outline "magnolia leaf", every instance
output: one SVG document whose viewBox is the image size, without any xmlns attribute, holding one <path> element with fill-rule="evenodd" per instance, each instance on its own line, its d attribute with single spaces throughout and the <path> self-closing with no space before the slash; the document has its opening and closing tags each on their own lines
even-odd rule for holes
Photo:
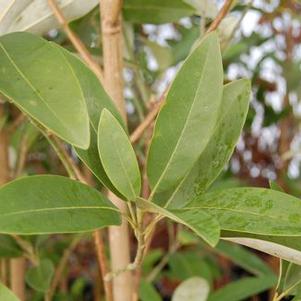
<svg viewBox="0 0 301 301">
<path fill-rule="evenodd" d="M 104 109 L 101 114 L 98 130 L 98 149 L 101 162 L 107 175 L 117 190 L 129 200 L 134 200 L 139 197 L 141 186 L 141 178 L 138 164 L 135 153 L 131 144 L 128 136 L 120 124 L 110 112 L 106 109 Z"/>
<path fill-rule="evenodd" d="M 160 207 L 154 203 L 138 198 L 137 200 L 137 204 L 141 209 L 160 214 L 171 219 L 176 222 L 184 225 L 189 228 L 211 246 L 215 246 L 218 242 L 220 235 L 220 227 L 216 219 L 212 216 L 203 211 L 199 210 L 193 211 L 188 211 L 167 209 Z"/>
<path fill-rule="evenodd" d="M 178 73 L 170 89 L 165 102 L 160 111 L 155 126 L 154 133 L 148 153 L 147 166 L 147 172 L 150 185 L 152 189 L 152 195 L 156 192 L 160 192 L 171 188 L 176 184 L 180 182 L 196 161 L 199 156 L 206 146 L 213 132 L 215 126 L 222 97 L 222 90 L 223 74 L 221 57 L 218 39 L 216 33 L 211 33 L 206 37 L 187 59 Z"/>
<path fill-rule="evenodd" d="M 20 301 L 7 287 L 0 283 L 0 300 L 7 301 Z"/>
<path fill-rule="evenodd" d="M 52 10 L 49 6 L 48 1 L 42 0 L 0 0 L 0 35 L 12 32 L 21 31 L 27 31 L 38 34 L 43 34 L 52 29 L 58 28 L 59 26 L 57 19 L 53 14 Z M 76 19 L 86 14 L 95 7 L 96 7 L 99 2 L 98 0 L 87 0 L 83 1 L 79 0 L 59 0 L 57 2 L 65 18 L 69 21 Z"/>
<path fill-rule="evenodd" d="M 181 210 L 186 211 L 191 211 L 195 214 L 199 211 L 205 212 L 210 215 L 215 217 L 219 223 L 222 230 L 226 230 L 240 232 L 265 235 L 284 236 L 301 236 L 301 203 L 299 199 L 290 195 L 275 190 L 260 188 L 235 188 L 231 189 L 219 190 L 198 196 L 191 202 Z"/>
<path fill-rule="evenodd" d="M 226 164 L 229 160 L 232 154 L 244 124 L 248 110 L 251 89 L 249 81 L 243 79 L 231 83 L 224 86 L 221 107 L 214 131 L 207 144 L 191 171 L 190 170 L 176 188 L 172 189 L 169 197 L 163 196 L 164 197 L 157 196 L 159 203 L 172 208 L 177 208 L 184 207 L 186 203 L 197 195 L 204 193 L 221 172 Z"/>
<path fill-rule="evenodd" d="M 76 181 L 61 176 L 43 175 L 20 178 L 1 187 L 0 192 L 0 233 L 25 235 L 30 234 L 71 233 L 91 231 L 100 228 L 111 225 L 118 225 L 120 222 L 120 218 L 117 208 L 98 191 L 88 186 Z"/>
<path fill-rule="evenodd" d="M 88 148 L 90 139 L 89 130 L 89 119 L 83 92 L 76 76 L 70 67 L 70 65 L 60 51 L 58 46 L 54 46 L 54 44 L 28 33 L 13 33 L 0 37 L 0 92 L 16 104 L 20 109 L 57 135 L 71 144 L 83 148 Z"/>
<path fill-rule="evenodd" d="M 188 279 L 181 283 L 176 289 L 172 297 L 172 301 L 206 301 L 209 294 L 210 288 L 209 284 L 205 279 L 198 277 L 195 277 Z"/>
<path fill-rule="evenodd" d="M 65 57 L 77 78 L 78 80 L 84 95 L 88 111 L 90 123 L 90 145 L 88 149 L 74 148 L 78 156 L 87 166 L 102 184 L 119 196 L 123 197 L 115 188 L 106 174 L 99 158 L 97 143 L 97 134 L 100 115 L 104 108 L 108 109 L 121 124 L 125 127 L 121 116 L 110 98 L 95 75 L 79 58 L 62 48 L 58 46 L 57 47 Z"/>
<path fill-rule="evenodd" d="M 51 284 L 51 280 L 53 276 L 54 272 L 54 266 L 51 260 L 47 259 L 44 259 L 40 261 L 38 266 L 28 269 L 26 273 L 26 280 L 27 284 L 36 290 L 40 292 L 46 292 Z"/>
<path fill-rule="evenodd" d="M 148 1 L 140 0 L 125 0 L 123 7 L 123 13 L 125 20 L 134 23 L 151 23 L 156 24 L 173 22 L 177 21 L 181 18 L 190 16 L 194 14 L 195 9 L 181 0 L 146 0 Z"/>
</svg>

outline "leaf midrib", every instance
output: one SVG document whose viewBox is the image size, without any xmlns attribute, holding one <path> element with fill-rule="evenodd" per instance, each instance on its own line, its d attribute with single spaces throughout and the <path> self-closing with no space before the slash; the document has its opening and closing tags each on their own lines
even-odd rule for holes
<svg viewBox="0 0 301 301">
<path fill-rule="evenodd" d="M 165 175 L 179 146 L 180 142 L 182 139 L 183 134 L 185 131 L 188 124 L 188 121 L 192 111 L 192 109 L 195 103 L 196 99 L 196 95 L 198 94 L 199 90 L 202 85 L 200 84 L 199 84 L 194 95 L 193 101 L 192 102 L 186 119 L 183 127 L 181 131 L 180 136 L 170 157 L 165 167 L 153 189 L 151 196 L 151 198 L 153 197 L 161 181 Z M 203 79 L 208 62 L 208 59 L 209 51 L 211 48 L 212 47 L 211 42 L 206 53 L 205 59 L 205 63 L 203 69 L 203 70 L 199 83 L 201 83 Z"/>
</svg>

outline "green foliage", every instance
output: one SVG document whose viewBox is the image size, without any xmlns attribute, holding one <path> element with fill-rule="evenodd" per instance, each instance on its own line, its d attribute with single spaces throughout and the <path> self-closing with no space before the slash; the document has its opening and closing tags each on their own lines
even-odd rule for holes
<svg viewBox="0 0 301 301">
<path fill-rule="evenodd" d="M 152 189 L 152 195 L 156 192 L 161 192 L 171 188 L 182 180 L 185 175 L 191 168 L 207 144 L 212 133 L 217 119 L 221 101 L 222 93 L 222 85 L 223 75 L 221 58 L 218 40 L 216 33 L 212 33 L 206 37 L 187 59 L 177 75 L 168 93 L 165 103 L 160 112 L 157 118 L 153 136 L 148 154 L 147 171 L 149 182 Z"/>
<path fill-rule="evenodd" d="M 0 53 L 1 67 L 0 92 L 16 104 L 21 109 L 44 126 L 68 142 L 81 148 L 88 148 L 90 139 L 89 130 L 89 121 L 83 93 L 77 79 L 65 58 L 61 53 L 57 46 L 33 35 L 26 33 L 13 33 L 0 37 Z M 64 107 L 60 106 L 62 98 L 64 101 Z"/>
<path fill-rule="evenodd" d="M 19 300 L 7 287 L 0 283 L 0 300 L 11 301 L 19 301 Z"/>
<path fill-rule="evenodd" d="M 22 178 L 14 181 L 0 188 L 0 233 L 23 234 L 71 233 L 89 231 L 111 225 L 117 225 L 121 222 L 116 207 L 97 191 L 97 190 L 73 180 L 64 177 L 46 175 L 48 176 L 35 176 Z"/>
<path fill-rule="evenodd" d="M 106 173 L 117 190 L 128 199 L 132 201 L 139 197 L 141 186 L 141 178 L 138 163 L 134 151 L 127 135 L 124 131 L 119 123 L 108 110 L 104 109 L 101 114 L 98 130 L 98 147 L 100 159 Z"/>
</svg>

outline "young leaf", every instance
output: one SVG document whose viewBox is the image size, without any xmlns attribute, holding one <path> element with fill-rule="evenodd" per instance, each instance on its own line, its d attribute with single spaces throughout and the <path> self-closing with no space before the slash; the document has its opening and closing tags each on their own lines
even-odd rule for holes
<svg viewBox="0 0 301 301">
<path fill-rule="evenodd" d="M 120 222 L 120 217 L 116 207 L 110 202 L 100 193 L 96 190 L 79 182 L 60 176 L 45 175 L 21 178 L 1 187 L 0 192 L 0 233 L 15 234 L 25 235 L 30 234 L 67 233 L 83 232 L 89 231 L 111 225 L 118 225 Z"/>
<path fill-rule="evenodd" d="M 138 164 L 135 153 L 127 135 L 120 124 L 108 110 L 104 109 L 101 114 L 98 130 L 98 147 L 100 159 L 107 175 L 117 190 L 128 200 L 134 200 L 139 196 L 141 187 L 141 178 Z"/>
<path fill-rule="evenodd" d="M 104 108 L 108 109 L 121 124 L 125 127 L 123 124 L 123 120 L 111 99 L 107 94 L 101 85 L 98 79 L 95 75 L 80 59 L 61 47 L 54 44 L 52 44 L 58 48 L 65 57 L 73 71 L 77 77 L 85 98 L 89 116 L 90 124 L 90 145 L 88 149 L 75 148 L 76 153 L 103 185 L 120 197 L 122 197 L 115 187 L 114 187 L 104 170 L 99 157 L 97 143 L 97 134 L 100 115 Z"/>
<path fill-rule="evenodd" d="M 162 299 L 160 296 L 160 295 L 153 286 L 152 284 L 142 280 L 140 283 L 139 290 L 139 297 L 141 301 L 162 301 Z"/>
<path fill-rule="evenodd" d="M 182 0 L 166 0 L 162 1 L 158 0 L 150 0 L 146 1 L 142 0 L 125 0 L 123 7 L 123 12 L 125 20 L 134 23 L 151 23 L 156 24 L 173 22 L 177 21 L 181 18 L 186 17 L 193 15 L 195 11 L 193 7 L 187 4 Z"/>
<path fill-rule="evenodd" d="M 247 80 L 238 80 L 224 86 L 221 107 L 214 131 L 207 145 L 201 154 L 191 171 L 189 171 L 177 187 L 172 190 L 171 195 L 168 199 L 162 198 L 160 204 L 164 202 L 165 206 L 173 208 L 184 207 L 187 202 L 197 195 L 204 193 L 221 172 L 231 156 L 242 129 L 248 111 L 250 94 L 250 82 Z"/>
<path fill-rule="evenodd" d="M 188 279 L 181 283 L 176 289 L 172 297 L 172 301 L 206 301 L 209 294 L 210 288 L 208 283 L 205 279 L 198 277 L 195 277 Z"/>
<path fill-rule="evenodd" d="M 26 271 L 26 283 L 34 289 L 40 292 L 46 292 L 48 289 L 50 285 L 54 272 L 54 266 L 51 260 L 47 259 L 44 259 L 40 261 L 38 266 L 34 267 L 31 268 Z"/>
<path fill-rule="evenodd" d="M 148 210 L 148 211 L 160 214 L 178 223 L 185 225 L 193 231 L 206 242 L 211 246 L 215 246 L 218 242 L 220 235 L 220 227 L 216 219 L 212 216 L 203 211 L 199 210 L 192 211 L 186 211 L 174 209 L 167 209 L 160 207 L 153 203 L 139 198 L 137 200 L 137 205 L 142 209 Z"/>
<path fill-rule="evenodd" d="M 247 277 L 231 283 L 214 292 L 209 296 L 208 301 L 219 301 L 221 300 L 226 301 L 237 301 L 244 300 L 249 297 L 253 296 L 270 288 L 276 284 L 276 278 L 272 276 L 270 277 L 266 276 L 257 277 Z"/>
<path fill-rule="evenodd" d="M 176 184 L 180 182 L 196 161 L 199 156 L 206 146 L 212 134 L 217 118 L 222 96 L 222 92 L 223 72 L 218 38 L 216 33 L 211 33 L 206 37 L 187 59 L 178 73 L 167 96 L 166 101 L 159 114 L 156 123 L 155 128 L 148 155 L 147 168 L 147 172 L 152 192 L 159 192 L 170 189 Z"/>
<path fill-rule="evenodd" d="M 0 9 L 1 13 L 0 20 L 0 35 L 11 32 L 22 31 L 29 31 L 38 34 L 46 33 L 50 30 L 59 27 L 57 20 L 47 2 L 48 1 L 18 0 L 19 1 L 11 0 L 0 1 Z M 91 10 L 98 4 L 98 0 L 87 0 L 83 1 L 79 0 L 60 0 L 59 5 L 65 17 L 69 21 L 79 18 L 87 13 Z"/>
<path fill-rule="evenodd" d="M 83 92 L 77 78 L 71 68 L 68 62 L 58 49 L 59 48 L 48 42 L 29 33 L 14 33 L 0 37 L 0 92 L 10 99 L 22 110 L 40 123 L 71 144 L 86 149 L 89 145 L 89 120 Z"/>
<path fill-rule="evenodd" d="M 1 283 L 0 284 L 0 300 L 11 301 L 19 301 L 19 299 L 5 286 Z"/>
<path fill-rule="evenodd" d="M 281 192 L 268 189 L 258 188 L 235 188 L 216 191 L 199 196 L 181 210 L 194 212 L 203 211 L 215 217 L 218 221 L 222 230 L 225 230 L 266 235 L 283 236 L 301 236 L 301 203 L 299 199 Z"/>
</svg>

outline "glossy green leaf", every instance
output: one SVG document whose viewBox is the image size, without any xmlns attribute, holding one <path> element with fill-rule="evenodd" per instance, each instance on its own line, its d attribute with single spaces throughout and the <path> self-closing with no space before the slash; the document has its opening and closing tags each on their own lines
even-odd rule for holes
<svg viewBox="0 0 301 301">
<path fill-rule="evenodd" d="M 153 136 L 149 150 L 147 165 L 147 172 L 149 180 L 153 193 L 168 190 L 181 181 L 186 174 L 192 167 L 195 162 L 206 146 L 213 133 L 217 118 L 222 96 L 222 90 L 223 74 L 219 42 L 216 33 L 211 33 L 206 37 L 187 59 L 178 73 L 170 89 L 165 102 L 157 118 Z"/>
<path fill-rule="evenodd" d="M 162 299 L 160 296 L 160 295 L 153 286 L 152 284 L 142 280 L 140 283 L 139 288 L 139 300 L 144 301 L 162 301 Z"/>
<path fill-rule="evenodd" d="M 51 280 L 53 276 L 54 272 L 54 266 L 51 260 L 47 259 L 44 259 L 40 261 L 38 266 L 34 267 L 31 268 L 26 271 L 26 283 L 34 289 L 41 292 L 46 292 L 51 284 Z"/>
<path fill-rule="evenodd" d="M 135 153 L 131 144 L 128 136 L 120 124 L 112 114 L 108 110 L 104 109 L 101 114 L 98 130 L 98 147 L 100 159 L 107 175 L 117 190 L 128 200 L 134 200 L 139 196 L 141 187 L 141 178 L 138 164 Z"/>
<path fill-rule="evenodd" d="M 0 92 L 12 101 L 22 110 L 40 123 L 71 144 L 83 148 L 88 148 L 90 139 L 89 130 L 89 120 L 83 92 L 77 78 L 65 57 L 61 53 L 57 46 L 31 34 L 27 33 L 13 33 L 0 37 Z"/>
<path fill-rule="evenodd" d="M 97 146 L 97 134 L 100 115 L 104 108 L 108 109 L 123 126 L 123 121 L 121 116 L 114 105 L 111 99 L 105 91 L 95 75 L 81 60 L 69 52 L 62 48 L 57 46 L 57 47 L 65 57 L 69 63 L 74 73 L 78 79 L 85 98 L 89 116 L 90 124 L 90 145 L 88 149 L 84 150 L 76 147 L 75 150 L 80 159 L 82 160 L 98 179 L 101 183 L 116 194 L 121 196 L 115 188 L 107 176 L 100 161 Z"/>
<path fill-rule="evenodd" d="M 137 201 L 137 205 L 142 209 L 152 212 L 157 213 L 169 218 L 174 221 L 182 224 L 188 227 L 193 231 L 211 246 L 215 246 L 218 242 L 220 235 L 220 227 L 216 219 L 212 216 L 208 214 L 204 211 L 198 210 L 189 210 L 189 211 L 174 209 L 167 209 L 160 207 L 153 203 L 139 198 Z"/>
<path fill-rule="evenodd" d="M 60 27 L 57 20 L 47 2 L 48 1 L 24 0 L 0 0 L 0 35 L 11 32 L 22 31 L 29 31 L 38 34 L 47 33 L 49 30 Z M 57 3 L 68 21 L 78 18 L 86 14 L 98 4 L 98 0 L 87 0 L 83 1 L 79 0 L 62 0 Z"/>
<path fill-rule="evenodd" d="M 195 212 L 201 211 L 215 217 L 218 221 L 222 230 L 226 230 L 233 231 L 251 233 L 264 235 L 285 236 L 301 236 L 301 203 L 299 199 L 281 192 L 273 190 L 261 188 L 235 188 L 233 189 L 228 189 L 205 194 L 197 197 L 183 209 L 183 212 L 187 211 L 196 214 Z"/>
<path fill-rule="evenodd" d="M 172 301 L 206 301 L 209 294 L 210 288 L 208 283 L 205 279 L 198 277 L 195 277 L 188 279 L 181 283 L 176 289 L 172 297 Z"/>
<path fill-rule="evenodd" d="M 130 22 L 137 23 L 151 23 L 156 24 L 174 22 L 181 18 L 193 15 L 195 11 L 195 9 L 181 0 L 166 0 L 162 1 L 158 0 L 150 0 L 146 1 L 142 0 L 125 0 L 123 7 L 123 13 L 125 20 Z"/>
<path fill-rule="evenodd" d="M 238 80 L 224 86 L 223 95 L 219 116 L 213 133 L 207 145 L 203 151 L 192 169 L 183 179 L 176 188 L 174 188 L 171 195 L 167 200 L 163 198 L 160 203 L 173 208 L 184 207 L 187 202 L 197 195 L 204 193 L 221 172 L 231 156 L 240 134 L 245 121 L 248 109 L 251 90 L 249 80 Z"/>
<path fill-rule="evenodd" d="M 60 176 L 45 175 L 20 178 L 0 188 L 0 233 L 18 234 L 22 235 L 27 234 L 70 233 L 89 231 L 111 225 L 118 225 L 120 222 L 120 217 L 116 207 L 101 194 L 96 190 L 79 182 Z"/>
<path fill-rule="evenodd" d="M 7 301 L 19 301 L 19 299 L 5 286 L 1 283 L 0 284 L 0 300 Z"/>
<path fill-rule="evenodd" d="M 237 301 L 244 300 L 249 297 L 253 296 L 270 288 L 276 284 L 276 280 L 274 277 L 262 276 L 257 278 L 255 277 L 247 277 L 231 283 L 225 286 L 213 293 L 209 296 L 208 301 L 221 301 L 219 300 L 228 301 Z"/>
</svg>

